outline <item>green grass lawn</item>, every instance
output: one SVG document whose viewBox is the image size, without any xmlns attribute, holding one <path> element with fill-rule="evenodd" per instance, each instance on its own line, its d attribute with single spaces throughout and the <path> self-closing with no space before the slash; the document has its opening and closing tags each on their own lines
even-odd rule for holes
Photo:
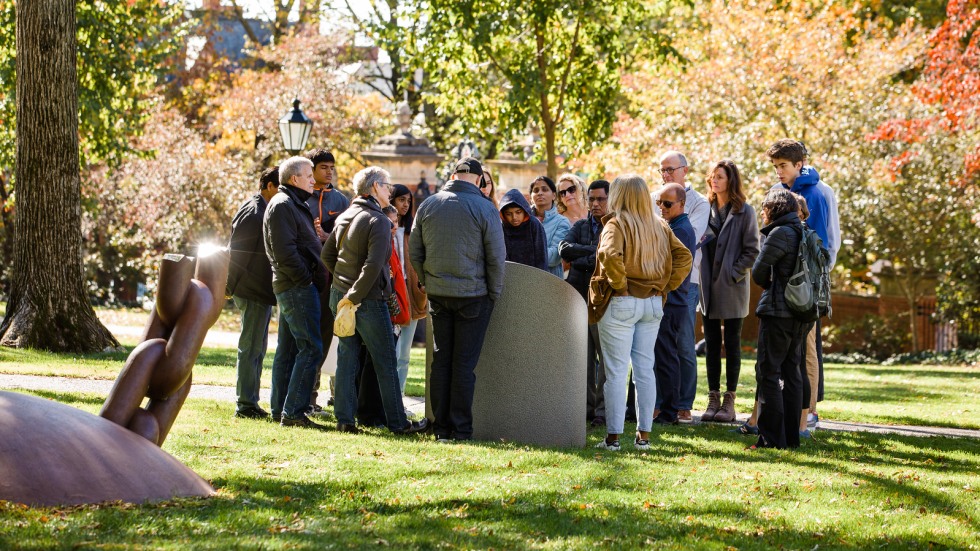
<svg viewBox="0 0 980 551">
<path fill-rule="evenodd" d="M 875 423 L 941 426 L 980 429 L 980 407 L 975 400 L 980 394 L 980 368 L 964 366 L 891 366 L 826 364 L 826 400 L 817 407 L 823 419 Z M 126 341 L 128 351 L 85 355 L 66 355 L 37 351 L 0 348 L 0 373 L 11 373 L 96 378 L 114 381 L 136 339 Z M 195 383 L 234 386 L 236 378 L 235 367 L 235 350 L 230 348 L 204 348 L 199 356 L 193 375 Z M 424 396 L 424 349 L 414 349 L 405 393 L 412 396 Z M 747 360 L 743 365 L 737 405 L 740 411 L 750 411 L 754 388 L 753 363 Z M 706 406 L 706 378 L 702 360 L 696 409 Z M 272 354 L 266 356 L 263 374 L 263 386 L 269 388 Z"/>
<path fill-rule="evenodd" d="M 590 449 L 550 449 L 498 443 L 439 445 L 421 436 L 398 438 L 376 429 L 357 436 L 300 429 L 284 429 L 267 422 L 231 418 L 225 404 L 191 399 L 185 406 L 164 448 L 215 485 L 218 494 L 214 498 L 138 506 L 122 505 L 35 509 L 0 503 L 0 548 L 208 548 L 284 549 L 361 548 L 540 549 L 656 547 L 666 549 L 831 549 L 835 548 L 890 549 L 977 548 L 980 505 L 976 473 L 980 471 L 977 441 L 963 439 L 898 437 L 858 433 L 822 433 L 798 451 L 744 450 L 750 441 L 714 426 L 678 426 L 656 431 L 651 452 L 636 452 L 628 445 L 618 454 Z M 37 392 L 41 395 L 92 412 L 99 410 L 101 396 Z M 600 431 L 590 433 L 589 446 L 600 439 Z"/>
</svg>

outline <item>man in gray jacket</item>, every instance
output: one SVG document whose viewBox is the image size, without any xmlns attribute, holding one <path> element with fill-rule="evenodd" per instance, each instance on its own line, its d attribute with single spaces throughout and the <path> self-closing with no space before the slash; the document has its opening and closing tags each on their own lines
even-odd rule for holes
<svg viewBox="0 0 980 551">
<path fill-rule="evenodd" d="M 310 420 L 306 415 L 317 365 L 322 355 L 322 343 L 320 335 L 320 309 L 319 290 L 326 285 L 326 271 L 320 259 L 320 243 L 314 230 L 314 218 L 306 202 L 313 189 L 312 162 L 304 157 L 291 157 L 280 165 L 280 190 L 269 203 L 263 221 L 265 249 L 273 271 L 272 285 L 279 307 L 278 344 L 272 368 L 271 406 L 273 418 L 280 418 L 282 426 L 298 426 L 321 428 Z"/>
<path fill-rule="evenodd" d="M 475 159 L 467 156 L 455 165 L 452 178 L 439 192 L 425 200 L 418 208 L 409 243 L 411 262 L 419 277 L 419 284 L 428 294 L 435 347 L 429 382 L 434 420 L 433 427 L 436 441 L 467 440 L 472 437 L 472 406 L 475 383 L 475 370 L 495 301 L 502 293 L 506 253 L 500 217 L 494 205 L 483 196 L 477 186 L 483 178 L 482 165 Z"/>
</svg>

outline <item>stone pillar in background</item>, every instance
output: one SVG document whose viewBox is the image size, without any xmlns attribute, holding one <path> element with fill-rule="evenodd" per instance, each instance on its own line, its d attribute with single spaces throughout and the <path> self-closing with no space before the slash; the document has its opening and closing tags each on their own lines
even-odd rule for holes
<svg viewBox="0 0 980 551">
<path fill-rule="evenodd" d="M 399 102 L 395 120 L 400 128 L 393 133 L 379 139 L 369 150 L 362 152 L 362 156 L 367 164 L 380 166 L 391 173 L 391 183 L 404 185 L 414 192 L 423 176 L 429 184 L 431 192 L 435 192 L 434 186 L 439 182 L 436 172 L 438 164 L 443 161 L 444 157 L 431 148 L 426 139 L 413 136 L 410 131 L 412 118 L 411 110 L 406 102 Z"/>
<path fill-rule="evenodd" d="M 543 162 L 531 164 L 518 156 L 508 152 L 503 152 L 495 159 L 486 161 L 496 177 L 497 187 L 497 197 L 500 197 L 510 189 L 518 189 L 527 196 L 530 183 L 538 176 L 547 174 L 547 163 Z"/>
</svg>

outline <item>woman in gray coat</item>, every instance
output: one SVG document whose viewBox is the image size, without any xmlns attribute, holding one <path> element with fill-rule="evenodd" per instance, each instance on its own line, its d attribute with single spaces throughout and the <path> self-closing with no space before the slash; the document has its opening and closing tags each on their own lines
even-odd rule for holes
<svg viewBox="0 0 980 551">
<path fill-rule="evenodd" d="M 732 422 L 735 418 L 734 404 L 740 369 L 741 330 L 743 321 L 749 311 L 750 271 L 759 253 L 759 233 L 755 211 L 748 205 L 737 166 L 731 160 L 722 160 L 715 165 L 708 178 L 708 196 L 710 211 L 707 239 L 703 244 L 701 264 L 701 308 L 706 347 L 706 364 L 709 389 L 708 404 L 701 421 Z M 726 388 L 723 403 L 720 399 L 721 353 L 722 341 L 726 352 Z"/>
</svg>

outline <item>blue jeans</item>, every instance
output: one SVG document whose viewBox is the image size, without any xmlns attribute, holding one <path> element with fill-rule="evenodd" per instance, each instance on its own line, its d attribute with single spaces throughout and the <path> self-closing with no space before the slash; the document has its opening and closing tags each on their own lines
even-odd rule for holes
<svg viewBox="0 0 980 551">
<path fill-rule="evenodd" d="M 419 320 L 414 318 L 407 326 L 403 326 L 397 341 L 397 370 L 400 388 L 403 394 L 409 369 L 411 350 L 415 334 Z"/>
<path fill-rule="evenodd" d="M 334 401 L 335 413 L 338 423 L 353 425 L 358 405 L 357 377 L 361 367 L 359 358 L 362 342 L 370 355 L 378 383 L 388 428 L 393 431 L 402 431 L 409 423 L 406 417 L 399 387 L 396 366 L 395 341 L 389 311 L 385 301 L 377 299 L 365 299 L 360 304 L 355 315 L 355 333 L 347 337 L 339 337 L 337 354 L 336 393 Z M 330 309 L 336 315 L 337 305 L 345 293 L 333 287 L 330 291 Z"/>
<path fill-rule="evenodd" d="M 627 389 L 631 362 L 636 390 L 637 430 L 647 432 L 651 429 L 656 398 L 656 382 L 654 370 L 654 350 L 663 313 L 663 297 L 657 296 L 640 299 L 630 296 L 613 296 L 605 314 L 598 322 L 598 326 L 606 373 L 605 392 L 607 434 L 622 434 L 625 422 Z"/>
<path fill-rule="evenodd" d="M 317 289 L 311 284 L 290 289 L 276 294 L 279 307 L 279 319 L 278 342 L 272 370 L 271 408 L 274 416 L 280 414 L 292 418 L 302 415 L 308 407 L 316 369 L 322 355 L 322 344 L 320 334 L 320 302 Z"/>
<path fill-rule="evenodd" d="M 488 296 L 459 298 L 451 297 L 437 297 L 429 295 L 429 305 L 432 322 L 434 350 L 430 370 L 430 394 L 434 419 L 433 428 L 436 436 L 465 440 L 472 438 L 472 406 L 476 377 L 474 372 L 480 355 L 493 308 L 493 303 Z"/>
<path fill-rule="evenodd" d="M 241 410 L 258 408 L 260 381 L 263 361 L 268 345 L 268 329 L 271 318 L 272 307 L 261 302 L 234 296 L 234 302 L 241 311 L 241 318 L 242 330 L 238 343 L 237 362 L 237 410 Z"/>
<path fill-rule="evenodd" d="M 700 286 L 690 283 L 688 290 L 687 304 L 689 315 L 689 321 L 678 328 L 677 340 L 678 354 L 680 362 L 680 392 L 677 404 L 678 410 L 692 410 L 697 389 L 698 367 L 695 347 L 696 343 L 695 338 L 696 309 L 699 301 Z"/>
</svg>

